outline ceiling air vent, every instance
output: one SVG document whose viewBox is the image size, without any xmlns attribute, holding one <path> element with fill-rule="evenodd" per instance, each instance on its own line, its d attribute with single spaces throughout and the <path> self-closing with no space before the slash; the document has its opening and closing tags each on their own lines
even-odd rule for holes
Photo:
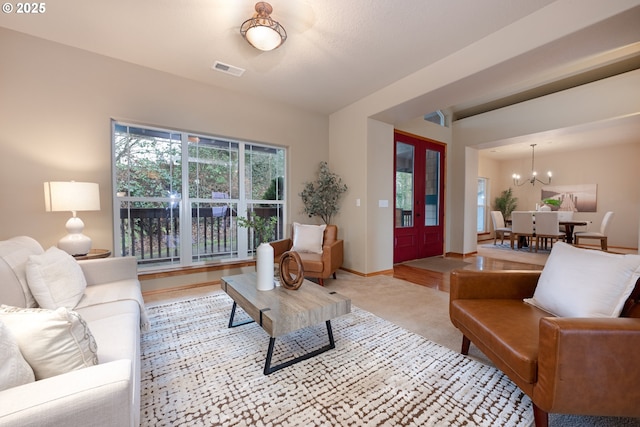
<svg viewBox="0 0 640 427">
<path fill-rule="evenodd" d="M 240 77 L 245 71 L 245 69 L 244 69 L 223 63 L 219 61 L 216 61 L 213 66 L 212 68 L 215 70 L 232 75 L 238 77 Z"/>
</svg>

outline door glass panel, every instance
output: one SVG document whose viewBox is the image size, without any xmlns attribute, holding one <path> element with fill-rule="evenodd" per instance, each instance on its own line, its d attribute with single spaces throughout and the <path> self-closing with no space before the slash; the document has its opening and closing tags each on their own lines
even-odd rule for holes
<svg viewBox="0 0 640 427">
<path fill-rule="evenodd" d="M 440 182 L 439 184 L 440 170 L 440 154 L 438 151 L 426 150 L 425 191 L 425 226 L 434 226 L 439 225 L 440 209 L 439 202 L 440 198 L 439 192 Z"/>
<path fill-rule="evenodd" d="M 395 221 L 396 227 L 412 227 L 414 212 L 413 206 L 414 194 L 414 146 L 397 141 L 396 146 L 396 175 L 395 184 L 396 182 Z"/>
</svg>

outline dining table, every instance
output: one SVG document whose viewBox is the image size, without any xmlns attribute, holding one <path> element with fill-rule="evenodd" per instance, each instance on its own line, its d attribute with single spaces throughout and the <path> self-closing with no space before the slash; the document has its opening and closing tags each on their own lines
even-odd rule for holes
<svg viewBox="0 0 640 427">
<path fill-rule="evenodd" d="M 573 244 L 573 238 L 574 228 L 577 226 L 587 226 L 589 221 L 581 220 L 562 220 L 558 222 L 560 226 L 564 226 L 565 232 L 565 239 L 566 243 Z M 526 239 L 521 239 L 520 243 L 525 247 L 527 246 Z M 531 212 L 534 213 L 536 212 Z"/>
<path fill-rule="evenodd" d="M 582 220 L 563 220 L 559 221 L 559 225 L 565 227 L 565 236 L 566 234 L 565 241 L 571 245 L 573 242 L 573 238 L 574 228 L 577 226 L 587 226 L 589 222 Z"/>
</svg>

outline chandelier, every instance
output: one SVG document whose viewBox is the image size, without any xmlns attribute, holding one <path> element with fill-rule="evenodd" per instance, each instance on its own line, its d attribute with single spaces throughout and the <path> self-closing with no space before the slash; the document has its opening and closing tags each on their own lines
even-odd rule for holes
<svg viewBox="0 0 640 427">
<path fill-rule="evenodd" d="M 551 183 L 552 175 L 551 171 L 547 171 L 548 181 L 549 182 L 545 182 L 539 179 L 535 170 L 535 164 L 534 166 L 535 158 L 535 146 L 538 144 L 531 144 L 532 149 L 531 172 L 531 177 L 527 179 L 520 182 L 521 176 L 515 173 L 512 176 L 514 185 L 521 186 L 528 182 L 535 186 L 536 181 L 544 185 L 547 185 Z"/>
<path fill-rule="evenodd" d="M 263 51 L 270 51 L 278 47 L 283 44 L 287 37 L 286 31 L 278 22 L 273 20 L 270 16 L 273 10 L 272 6 L 266 2 L 259 2 L 255 4 L 256 15 L 241 24 L 240 33 L 253 47 Z"/>
</svg>

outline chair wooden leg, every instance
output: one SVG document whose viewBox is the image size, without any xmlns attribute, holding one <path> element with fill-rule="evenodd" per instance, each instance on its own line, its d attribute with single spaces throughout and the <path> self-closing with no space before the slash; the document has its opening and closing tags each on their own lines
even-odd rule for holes
<svg viewBox="0 0 640 427">
<path fill-rule="evenodd" d="M 607 245 L 607 237 L 605 237 L 601 239 L 601 249 L 604 251 L 606 251 L 608 246 Z"/>
<path fill-rule="evenodd" d="M 541 410 L 534 402 L 533 407 L 534 417 L 535 427 L 548 427 L 548 412 Z"/>
<path fill-rule="evenodd" d="M 468 355 L 471 341 L 467 337 L 463 335 L 463 337 L 461 349 L 461 354 L 466 355 Z"/>
<path fill-rule="evenodd" d="M 334 272 L 333 275 L 333 279 L 337 279 L 336 274 L 336 272 Z"/>
<path fill-rule="evenodd" d="M 324 286 L 324 279 L 322 278 L 318 278 L 318 282 L 320 286 Z"/>
</svg>

